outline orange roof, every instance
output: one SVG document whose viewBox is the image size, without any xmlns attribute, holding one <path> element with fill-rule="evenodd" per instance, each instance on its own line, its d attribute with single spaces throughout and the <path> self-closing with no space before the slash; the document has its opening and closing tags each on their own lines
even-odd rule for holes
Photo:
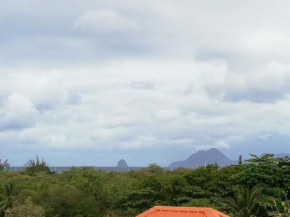
<svg viewBox="0 0 290 217">
<path fill-rule="evenodd" d="M 229 217 L 229 216 L 215 210 L 211 208 L 195 207 L 180 207 L 160 206 L 156 206 L 136 216 L 137 217 Z"/>
</svg>

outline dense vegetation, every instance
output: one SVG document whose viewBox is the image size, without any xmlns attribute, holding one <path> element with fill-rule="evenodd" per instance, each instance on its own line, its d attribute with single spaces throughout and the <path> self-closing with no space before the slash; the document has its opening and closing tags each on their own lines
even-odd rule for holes
<svg viewBox="0 0 290 217">
<path fill-rule="evenodd" d="M 6 216 L 23 217 L 27 216 L 34 217 L 78 217 L 113 216 L 134 216 L 156 205 L 212 207 L 232 216 L 244 217 L 257 216 L 289 216 L 289 203 L 288 199 L 290 186 L 290 157 L 275 158 L 270 153 L 260 157 L 253 155 L 244 164 L 240 157 L 239 164 L 221 168 L 217 165 L 210 165 L 192 170 L 182 168 L 172 171 L 165 171 L 155 163 L 140 171 L 133 171 L 120 173 L 116 172 L 107 173 L 102 171 L 97 171 L 92 168 L 73 168 L 62 174 L 53 174 L 48 171 L 46 163 L 37 159 L 29 161 L 24 172 L 5 172 L 3 166 L 0 173 L 0 203 L 1 217 Z"/>
</svg>

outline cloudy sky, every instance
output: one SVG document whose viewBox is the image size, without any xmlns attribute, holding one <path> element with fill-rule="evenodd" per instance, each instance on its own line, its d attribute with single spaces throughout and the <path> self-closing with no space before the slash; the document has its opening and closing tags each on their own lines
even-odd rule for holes
<svg viewBox="0 0 290 217">
<path fill-rule="evenodd" d="M 75 1 L 69 0 L 40 1 L 36 0 L 0 1 L 0 159 L 8 158 L 11 165 L 22 165 L 37 154 L 51 165 L 82 165 L 113 166 L 123 157 L 130 166 L 144 166 L 155 162 L 165 167 L 173 161 L 185 159 L 195 151 L 217 148 L 232 159 L 237 159 L 240 153 L 247 159 L 250 153 L 260 154 L 265 152 L 278 153 L 290 153 L 290 20 L 290 1 L 220 0 L 193 1 L 155 0 L 100 1 L 92 0 Z"/>
</svg>

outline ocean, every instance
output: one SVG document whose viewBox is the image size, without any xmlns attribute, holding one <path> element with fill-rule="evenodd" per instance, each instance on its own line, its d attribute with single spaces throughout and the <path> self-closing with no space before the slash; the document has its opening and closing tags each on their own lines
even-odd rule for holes
<svg viewBox="0 0 290 217">
<path fill-rule="evenodd" d="M 147 167 L 98 167 L 92 166 L 95 170 L 99 170 L 107 172 L 112 172 L 112 171 L 116 172 L 120 172 L 137 171 Z M 49 166 L 49 168 L 52 172 L 57 171 L 61 172 L 69 170 L 74 166 Z M 22 166 L 12 166 L 7 170 L 10 171 L 22 171 L 26 168 Z M 165 170 L 170 170 L 174 168 L 172 168 L 166 167 L 162 168 Z M 78 166 L 74 168 L 82 168 L 82 166 Z M 91 167 L 89 166 L 83 166 L 86 167 Z"/>
</svg>

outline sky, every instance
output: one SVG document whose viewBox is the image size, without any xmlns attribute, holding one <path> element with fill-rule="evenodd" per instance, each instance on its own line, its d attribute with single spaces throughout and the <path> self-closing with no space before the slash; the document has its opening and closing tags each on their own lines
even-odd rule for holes
<svg viewBox="0 0 290 217">
<path fill-rule="evenodd" d="M 290 1 L 222 0 L 185 0 L 181 1 L 165 0 L 114 1 L 84 0 L 52 0 L 48 1 L 28 0 L 2 0 L 0 7 L 0 159 L 8 159 L 12 166 L 21 166 L 37 155 L 51 166 L 115 166 L 120 159 L 125 159 L 130 166 L 146 166 L 151 163 L 167 166 L 174 161 L 184 160 L 196 151 L 216 148 L 235 161 L 240 154 L 246 159 L 250 154 L 273 153 L 290 153 L 290 20 Z"/>
</svg>

